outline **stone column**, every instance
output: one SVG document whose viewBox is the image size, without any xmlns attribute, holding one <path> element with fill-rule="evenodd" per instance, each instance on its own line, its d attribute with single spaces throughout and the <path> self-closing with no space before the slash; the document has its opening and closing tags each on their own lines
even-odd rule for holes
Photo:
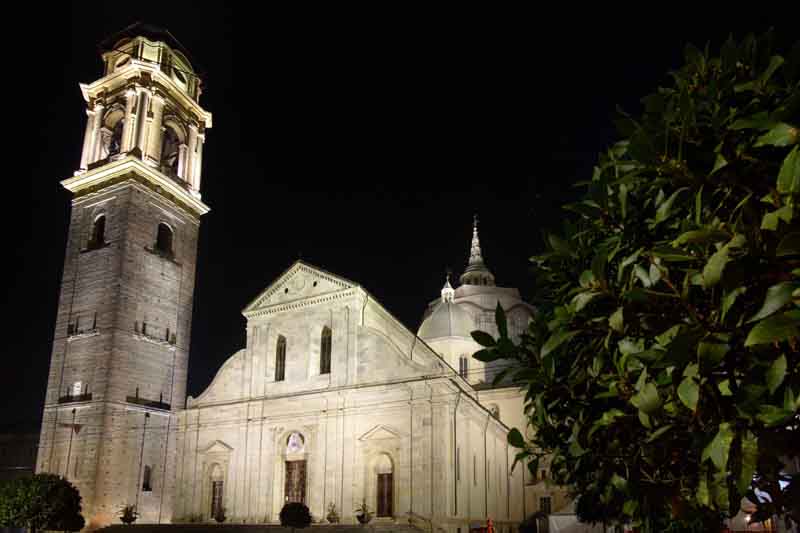
<svg viewBox="0 0 800 533">
<path fill-rule="evenodd" d="M 198 134 L 196 148 L 193 159 L 194 171 L 193 169 L 192 189 L 198 194 L 200 190 L 201 176 L 201 168 L 203 148 L 205 137 L 204 133 Z"/>
<path fill-rule="evenodd" d="M 193 120 L 189 125 L 189 130 L 187 143 L 188 147 L 184 168 L 185 170 L 184 174 L 181 174 L 182 179 L 192 186 L 194 182 L 194 163 L 195 155 L 198 139 L 198 126 Z"/>
<path fill-rule="evenodd" d="M 185 176 L 186 174 L 186 167 L 187 153 L 188 151 L 186 143 L 182 143 L 179 147 L 178 160 L 178 166 L 177 173 L 179 178 L 186 180 Z"/>
<path fill-rule="evenodd" d="M 87 117 L 85 133 L 80 162 L 80 169 L 85 170 L 88 168 L 91 148 L 93 137 L 92 138 L 96 111 L 88 106 L 86 110 Z"/>
<path fill-rule="evenodd" d="M 126 103 L 121 146 L 121 153 L 126 153 L 132 149 L 133 145 L 132 137 L 135 130 L 133 122 L 135 121 L 136 115 L 133 111 L 136 101 L 136 91 L 134 87 L 130 87 L 125 93 Z"/>
<path fill-rule="evenodd" d="M 148 114 L 148 106 L 151 92 L 148 88 L 138 88 L 138 101 L 136 127 L 134 141 L 134 148 L 138 148 L 144 155 L 146 148 L 145 144 L 147 139 L 146 135 Z"/>
<path fill-rule="evenodd" d="M 147 159 L 157 167 L 160 167 L 163 133 L 163 110 L 165 103 L 164 97 L 160 94 L 154 93 L 152 98 L 151 109 L 151 115 L 152 119 L 149 126 L 149 137 L 147 143 L 147 151 L 146 153 Z"/>
<path fill-rule="evenodd" d="M 101 141 L 100 132 L 102 125 L 103 113 L 104 107 L 102 103 L 96 102 L 94 107 L 93 126 L 92 128 L 91 143 L 89 150 L 89 163 L 96 162 L 99 158 L 100 147 Z"/>
</svg>

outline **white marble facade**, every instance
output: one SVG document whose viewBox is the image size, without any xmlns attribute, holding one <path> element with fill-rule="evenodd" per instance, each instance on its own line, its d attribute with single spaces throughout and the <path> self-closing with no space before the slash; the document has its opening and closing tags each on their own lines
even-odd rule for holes
<svg viewBox="0 0 800 533">
<path fill-rule="evenodd" d="M 247 321 L 247 345 L 224 364 L 208 388 L 197 398 L 189 398 L 187 408 L 179 413 L 177 445 L 178 462 L 175 519 L 179 522 L 211 519 L 213 482 L 223 481 L 221 500 L 229 520 L 251 523 L 276 521 L 284 501 L 304 500 L 316 520 L 323 520 L 332 502 L 345 522 L 354 522 L 354 508 L 363 502 L 381 518 L 405 518 L 409 512 L 434 520 L 443 527 L 454 530 L 491 517 L 500 527 L 521 520 L 526 512 L 522 468 L 508 474 L 515 454 L 505 439 L 510 426 L 522 422 L 522 395 L 512 388 L 484 390 L 468 375 L 463 376 L 425 341 L 408 330 L 361 286 L 298 260 L 243 311 Z M 323 330 L 330 331 L 330 371 L 322 374 Z M 281 344 L 286 347 L 284 380 L 277 380 L 276 366 Z M 297 482 L 297 464 L 304 466 L 304 483 Z"/>
</svg>

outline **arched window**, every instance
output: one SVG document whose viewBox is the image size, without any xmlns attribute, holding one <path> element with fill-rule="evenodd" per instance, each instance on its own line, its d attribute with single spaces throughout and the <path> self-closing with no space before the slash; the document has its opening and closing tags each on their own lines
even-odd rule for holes
<svg viewBox="0 0 800 533">
<path fill-rule="evenodd" d="M 164 223 L 159 223 L 155 248 L 160 253 L 166 255 L 172 255 L 173 251 L 173 233 L 170 227 Z"/>
<path fill-rule="evenodd" d="M 117 121 L 112 130 L 112 134 L 111 135 L 108 146 L 108 157 L 121 153 L 124 118 Z"/>
<path fill-rule="evenodd" d="M 151 485 L 152 469 L 148 464 L 144 466 L 142 486 L 142 491 L 147 492 L 152 491 Z"/>
<path fill-rule="evenodd" d="M 97 248 L 102 247 L 105 243 L 104 235 L 105 233 L 105 225 L 106 219 L 105 215 L 100 215 L 95 218 L 92 228 L 92 232 L 90 240 L 88 244 L 88 248 Z"/>
<path fill-rule="evenodd" d="M 287 437 L 286 454 L 289 455 L 303 453 L 305 449 L 305 442 L 304 438 L 301 434 L 297 432 L 293 432 Z"/>
<path fill-rule="evenodd" d="M 284 336 L 279 336 L 276 348 L 276 358 L 275 381 L 283 381 L 285 378 L 286 347 L 286 340 Z"/>
<path fill-rule="evenodd" d="M 463 378 L 467 380 L 469 371 L 469 358 L 463 354 L 459 359 L 459 375 Z"/>
<path fill-rule="evenodd" d="M 164 131 L 162 144 L 161 159 L 162 171 L 172 176 L 178 176 L 180 152 L 181 138 L 173 127 L 167 126 Z"/>
<path fill-rule="evenodd" d="M 332 346 L 331 339 L 331 330 L 327 326 L 323 328 L 321 336 L 320 365 L 320 374 L 329 374 L 331 370 L 331 350 Z"/>
</svg>

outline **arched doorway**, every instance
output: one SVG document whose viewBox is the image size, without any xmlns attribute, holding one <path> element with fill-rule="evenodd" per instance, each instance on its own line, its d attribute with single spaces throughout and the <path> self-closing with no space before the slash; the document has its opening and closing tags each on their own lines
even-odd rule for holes
<svg viewBox="0 0 800 533">
<path fill-rule="evenodd" d="M 393 499 L 394 495 L 393 486 L 393 465 L 389 456 L 385 454 L 381 454 L 377 459 L 375 467 L 375 473 L 377 477 L 376 494 L 376 515 L 379 517 L 389 517 L 393 516 Z"/>
<path fill-rule="evenodd" d="M 301 433 L 293 432 L 287 438 L 285 452 L 285 470 L 284 503 L 294 502 L 305 503 L 306 487 L 306 470 L 305 447 L 305 439 Z"/>
</svg>

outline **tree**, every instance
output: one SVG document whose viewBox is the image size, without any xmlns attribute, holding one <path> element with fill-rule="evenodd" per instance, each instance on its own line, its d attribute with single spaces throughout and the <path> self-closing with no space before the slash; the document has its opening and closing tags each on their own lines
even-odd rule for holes
<svg viewBox="0 0 800 533">
<path fill-rule="evenodd" d="M 510 378 L 527 389 L 526 410 L 533 435 L 527 442 L 518 428 L 509 432 L 509 443 L 521 449 L 516 458 L 536 473 L 540 457 L 551 454 L 551 477 L 579 497 L 578 511 L 584 520 L 629 522 L 649 530 L 718 531 L 723 516 L 737 514 L 743 495 L 758 506 L 755 521 L 787 513 L 800 522 L 800 513 L 790 497 L 800 483 L 799 477 L 785 474 L 785 458 L 800 456 L 800 147 L 800 42 L 785 56 L 775 53 L 771 32 L 759 38 L 749 36 L 738 44 L 729 38 L 716 58 L 690 45 L 685 48 L 685 66 L 670 74 L 671 83 L 645 98 L 640 118 L 622 112 L 617 126 L 623 138 L 602 155 L 580 201 L 564 206 L 569 213 L 562 232 L 546 234 L 546 251 L 532 258 L 537 278 L 537 316 L 517 345 L 508 338 L 503 310 L 497 307 L 498 339 L 477 331 L 472 336 L 485 348 L 474 355 L 480 360 L 515 359 Z"/>
<path fill-rule="evenodd" d="M 81 497 L 78 491 L 69 481 L 54 474 L 36 474 L 32 476 L 9 481 L 0 486 L 0 527 L 26 527 L 32 532 L 43 529 L 66 531 L 78 531 L 84 527 L 85 523 L 81 513 Z"/>
</svg>

